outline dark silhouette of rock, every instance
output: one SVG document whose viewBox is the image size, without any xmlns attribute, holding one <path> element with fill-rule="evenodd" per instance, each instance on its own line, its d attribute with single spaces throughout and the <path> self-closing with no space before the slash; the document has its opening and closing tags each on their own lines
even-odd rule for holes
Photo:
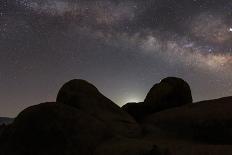
<svg viewBox="0 0 232 155">
<path fill-rule="evenodd" d="M 153 108 L 149 105 L 145 104 L 142 102 L 140 103 L 128 103 L 122 106 L 123 111 L 124 110 L 132 116 L 133 116 L 135 120 L 139 121 L 147 115 L 151 114 L 155 112 Z"/>
<path fill-rule="evenodd" d="M 99 92 L 95 86 L 83 80 L 73 80 L 65 84 L 60 90 L 57 97 L 57 102 L 53 103 L 44 103 L 30 107 L 21 112 L 11 124 L 0 126 L 0 155 L 170 155 L 174 154 L 183 155 L 187 154 L 192 155 L 207 154 L 216 155 L 220 154 L 225 155 L 231 155 L 232 151 L 232 97 L 223 98 L 214 100 L 204 101 L 192 104 L 192 98 L 190 89 L 188 85 L 184 80 L 177 78 L 170 77 L 163 80 L 158 84 L 154 85 L 148 94 L 144 102 L 138 103 L 129 103 L 121 108 L 116 105 Z M 139 123 L 139 124 L 129 115 L 130 113 Z M 142 133 L 139 128 L 142 128 Z"/>
<path fill-rule="evenodd" d="M 158 146 L 153 142 L 148 140 L 138 139 L 130 139 L 122 138 L 120 139 L 114 139 L 105 143 L 102 144 L 95 150 L 94 155 L 169 155 L 171 154 L 167 154 L 167 150 L 165 147 L 165 149 Z"/>
<path fill-rule="evenodd" d="M 216 144 L 232 144 L 232 112 L 231 114 L 232 106 L 232 97 L 223 98 L 214 100 L 204 101 L 197 103 L 192 104 L 164 111 L 147 116 L 141 123 L 143 125 L 144 129 L 147 133 L 154 134 L 158 136 L 162 135 L 166 135 L 166 138 L 174 136 L 176 140 L 177 139 L 187 139 L 190 141 L 195 141 Z"/>
<path fill-rule="evenodd" d="M 174 77 L 168 77 L 164 79 L 159 83 L 154 85 L 149 92 L 146 97 L 144 101 L 144 103 L 149 104 L 151 104 L 160 109 L 166 109 L 180 106 L 185 104 L 192 103 L 193 100 L 192 99 L 191 91 L 190 87 L 187 82 L 186 82 L 182 79 Z"/>
<path fill-rule="evenodd" d="M 77 79 L 70 81 L 63 85 L 58 94 L 57 98 L 57 102 L 65 104 L 76 108 L 98 119 L 103 121 L 108 126 L 109 130 L 111 130 L 120 135 L 131 137 L 138 136 L 140 133 L 140 128 L 139 126 L 133 118 L 125 112 L 118 106 L 99 92 L 97 88 L 91 84 L 86 81 Z"/>
<path fill-rule="evenodd" d="M 1 124 L 0 127 L 0 138 L 1 136 L 1 135 L 4 130 L 6 126 L 5 124 Z"/>
<path fill-rule="evenodd" d="M 113 136 L 108 128 L 109 127 L 99 120 L 91 116 L 86 114 L 80 110 L 71 107 L 66 105 L 53 103 L 46 103 L 30 107 L 21 112 L 12 125 L 10 129 L 3 133 L 5 142 L 0 146 L 0 154 L 3 155 L 91 155 L 96 146 L 109 139 Z"/>
<path fill-rule="evenodd" d="M 151 88 L 144 101 L 145 102 L 137 103 L 129 103 L 121 107 L 138 121 L 142 120 L 144 117 L 153 113 L 172 108 L 184 105 L 185 104 L 192 103 L 192 97 L 190 88 L 188 84 L 183 80 L 179 78 L 173 77 L 168 77 L 164 79 L 160 82 L 161 83 L 156 84 Z"/>
</svg>

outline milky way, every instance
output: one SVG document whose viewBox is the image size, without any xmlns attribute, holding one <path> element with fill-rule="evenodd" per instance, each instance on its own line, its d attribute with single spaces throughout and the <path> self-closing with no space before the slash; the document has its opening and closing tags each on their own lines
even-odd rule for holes
<svg viewBox="0 0 232 155">
<path fill-rule="evenodd" d="M 144 1 L 134 0 L 49 0 L 2 0 L 0 4 L 0 93 L 1 102 L 0 107 L 0 115 L 9 116 L 14 116 L 25 107 L 42 102 L 55 100 L 55 94 L 63 83 L 73 78 L 83 78 L 93 83 L 108 97 L 121 106 L 129 101 L 142 101 L 150 87 L 161 79 L 167 76 L 178 76 L 188 81 L 192 88 L 194 101 L 232 95 L 232 2 L 228 0 L 148 0 Z"/>
</svg>

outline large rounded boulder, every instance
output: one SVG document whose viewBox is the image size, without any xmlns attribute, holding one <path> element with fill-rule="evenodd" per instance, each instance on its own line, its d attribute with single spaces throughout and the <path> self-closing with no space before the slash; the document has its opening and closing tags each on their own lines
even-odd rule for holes
<svg viewBox="0 0 232 155">
<path fill-rule="evenodd" d="M 75 108 L 80 110 L 87 114 L 88 114 L 100 120 L 101 120 L 108 126 L 109 130 L 111 130 L 116 134 L 129 137 L 134 137 L 139 135 L 140 133 L 140 128 L 139 126 L 134 119 L 109 99 L 107 98 L 102 94 L 101 94 L 95 86 L 91 84 L 86 81 L 78 79 L 75 79 L 70 81 L 63 85 L 59 92 L 57 96 L 57 102 L 63 104 L 68 105 Z"/>
<path fill-rule="evenodd" d="M 156 108 L 159 109 L 167 109 L 180 106 L 185 104 L 192 103 L 192 101 L 193 101 L 190 87 L 187 82 L 182 79 L 175 77 L 168 77 L 164 79 L 159 82 L 161 83 L 156 84 L 151 88 L 144 101 L 144 103 L 151 105 Z"/>
<path fill-rule="evenodd" d="M 172 108 L 181 106 L 185 104 L 192 103 L 192 97 L 190 87 L 187 82 L 179 78 L 173 77 L 168 77 L 164 79 L 159 83 L 155 84 L 150 90 L 145 99 L 144 102 L 138 103 L 127 103 L 121 108 L 132 116 L 138 121 L 140 122 L 145 116 L 164 110 Z"/>
<path fill-rule="evenodd" d="M 5 141 L 0 145 L 0 154 L 9 155 L 75 155 L 79 154 L 84 155 L 91 155 L 96 147 L 96 146 L 109 139 L 113 137 L 112 133 L 108 129 L 108 128 L 104 123 L 97 119 L 93 117 L 86 114 L 78 109 L 73 108 L 66 105 L 53 103 L 46 103 L 34 106 L 33 106 L 26 109 L 18 115 L 11 127 L 2 134 L 1 139 Z"/>
</svg>

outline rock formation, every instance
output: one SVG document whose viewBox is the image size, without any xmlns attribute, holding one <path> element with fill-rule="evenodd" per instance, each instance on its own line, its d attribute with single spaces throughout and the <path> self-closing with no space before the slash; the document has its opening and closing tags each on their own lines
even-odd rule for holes
<svg viewBox="0 0 232 155">
<path fill-rule="evenodd" d="M 8 136 L 3 139 L 6 139 L 6 142 L 2 144 L 1 150 L 3 155 L 33 155 L 40 154 L 47 155 L 73 155 L 77 154 L 90 155 L 96 146 L 100 143 L 112 137 L 112 133 L 109 131 L 107 126 L 102 122 L 78 109 L 72 108 L 66 105 L 53 103 L 43 103 L 26 109 L 22 112 L 19 115 L 14 122 L 9 130 L 4 133 Z"/>
<path fill-rule="evenodd" d="M 160 111 L 172 108 L 181 106 L 185 104 L 192 103 L 192 96 L 191 92 L 190 87 L 187 82 L 179 78 L 173 77 L 168 77 L 164 79 L 159 82 L 161 83 L 156 84 L 151 88 L 146 97 L 143 103 L 129 103 L 123 106 L 122 108 L 130 114 L 138 121 L 142 119 L 147 115 Z"/>
<path fill-rule="evenodd" d="M 228 97 L 226 98 L 222 98 L 214 100 L 204 101 L 172 109 L 152 114 L 146 117 L 143 121 L 143 129 L 150 133 L 155 134 L 158 130 L 163 133 L 169 135 L 171 134 L 180 138 L 186 139 L 190 139 L 194 141 L 200 141 L 209 143 L 224 144 L 228 144 L 226 143 L 232 144 L 232 112 L 231 114 L 232 106 L 232 97 Z"/>
<path fill-rule="evenodd" d="M 232 155 L 232 97 L 223 98 L 215 100 L 204 101 L 196 103 L 192 103 L 192 97 L 190 87 L 184 80 L 177 78 L 169 77 L 154 85 L 148 94 L 144 102 L 140 103 L 129 103 L 121 108 L 100 93 L 96 87 L 84 80 L 72 80 L 65 84 L 58 93 L 56 102 L 44 103 L 30 107 L 22 111 L 16 118 L 12 124 L 2 126 L 0 129 L 0 155 L 110 155 L 197 155 L 202 154 L 219 155 Z M 137 123 L 133 118 L 137 119 Z"/>
<path fill-rule="evenodd" d="M 108 126 L 109 130 L 113 130 L 117 134 L 129 137 L 133 137 L 138 135 L 140 132 L 140 128 L 133 118 L 125 112 L 121 110 L 121 108 L 110 100 L 100 93 L 96 87 L 86 81 L 77 79 L 70 81 L 63 85 L 59 92 L 57 96 L 57 103 L 62 103 L 78 109 L 102 121 Z"/>
<path fill-rule="evenodd" d="M 152 104 L 153 106 L 158 108 L 161 109 L 166 109 L 180 106 L 185 104 L 192 103 L 192 101 L 193 101 L 191 92 L 190 87 L 187 82 L 186 82 L 182 79 L 174 77 L 168 77 L 164 79 L 159 83 L 154 85 L 148 93 L 144 101 L 144 103 L 148 104 Z"/>
</svg>

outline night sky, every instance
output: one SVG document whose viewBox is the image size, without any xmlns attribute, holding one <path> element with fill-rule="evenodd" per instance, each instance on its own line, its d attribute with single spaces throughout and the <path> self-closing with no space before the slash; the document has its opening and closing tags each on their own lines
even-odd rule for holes
<svg viewBox="0 0 232 155">
<path fill-rule="evenodd" d="M 120 106 L 130 101 L 143 101 L 145 96 L 153 84 L 168 76 L 175 76 L 183 78 L 191 85 L 194 101 L 216 98 L 232 95 L 232 0 L 226 0 L 7 0 L 0 0 L 0 116 L 8 116 L 13 117 L 26 107 L 43 102 L 54 101 L 59 88 L 66 82 L 75 78 L 82 78 L 94 84 L 101 92 Z"/>
</svg>

